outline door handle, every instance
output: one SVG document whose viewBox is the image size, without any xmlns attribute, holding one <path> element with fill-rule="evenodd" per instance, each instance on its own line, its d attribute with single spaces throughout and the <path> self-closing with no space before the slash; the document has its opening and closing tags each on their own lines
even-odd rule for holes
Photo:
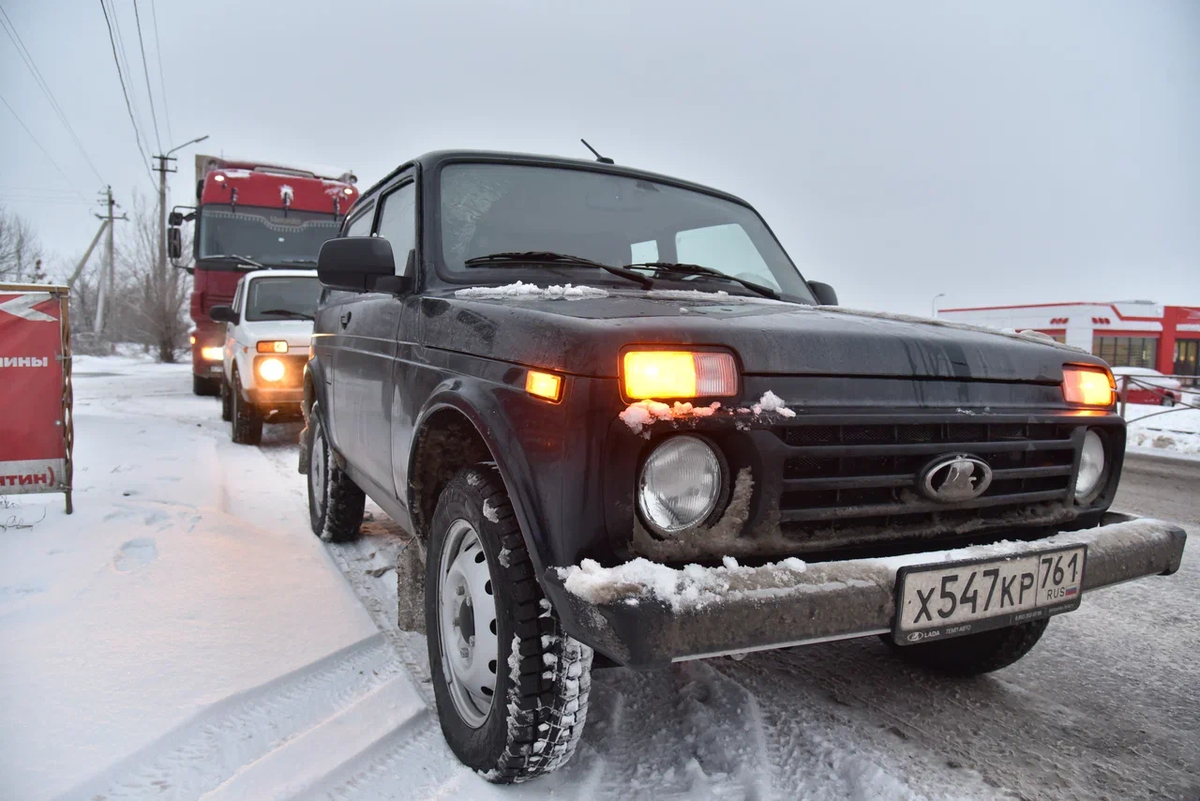
<svg viewBox="0 0 1200 801">
<path fill-rule="evenodd" d="M 351 320 L 352 315 L 351 311 L 347 310 L 341 315 L 340 319 L 340 323 L 342 328 L 346 328 Z"/>
</svg>

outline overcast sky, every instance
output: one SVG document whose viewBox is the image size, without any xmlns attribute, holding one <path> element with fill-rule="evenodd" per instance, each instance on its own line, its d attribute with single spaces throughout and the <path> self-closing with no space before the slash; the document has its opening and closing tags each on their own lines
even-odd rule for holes
<svg viewBox="0 0 1200 801">
<path fill-rule="evenodd" d="M 932 295 L 945 291 L 942 307 L 1059 301 L 1146 298 L 1172 304 L 1200 304 L 1200 3 L 1195 0 L 1103 0 L 1004 2 L 488 2 L 366 3 L 138 0 L 163 149 L 207 133 L 202 152 L 346 165 L 365 186 L 418 152 L 449 147 L 497 148 L 583 157 L 582 135 L 617 162 L 708 183 L 741 195 L 759 208 L 807 277 L 832 282 L 845 305 L 928 314 Z M 153 188 L 134 141 L 99 1 L 0 0 L 98 171 L 124 205 Z M 63 178 L 7 109 L 0 108 L 0 201 L 34 223 L 48 249 L 64 257 L 83 252 L 98 223 L 73 189 L 90 199 L 101 185 L 6 37 L 0 36 L 0 92 L 66 174 Z M 113 0 L 132 73 L 130 88 L 150 150 L 157 151 L 131 0 Z M 193 195 L 192 148 L 184 151 L 170 201 L 186 204 Z M 152 7 L 156 14 L 167 98 L 160 95 Z"/>
</svg>

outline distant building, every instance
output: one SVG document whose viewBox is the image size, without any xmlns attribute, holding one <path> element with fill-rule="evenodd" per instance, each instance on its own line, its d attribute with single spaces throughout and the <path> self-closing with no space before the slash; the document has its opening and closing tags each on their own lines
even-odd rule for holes
<svg viewBox="0 0 1200 801">
<path fill-rule="evenodd" d="M 1113 366 L 1131 366 L 1153 368 L 1164 374 L 1190 379 L 1187 383 L 1196 383 L 1200 374 L 1200 307 L 1165 306 L 1148 301 L 1124 301 L 1101 303 L 1077 302 L 948 309 L 940 310 L 938 317 L 950 321 L 965 322 L 1018 330 L 1033 329 L 1049 335 L 1059 341 L 1085 349 L 1103 358 Z"/>
</svg>

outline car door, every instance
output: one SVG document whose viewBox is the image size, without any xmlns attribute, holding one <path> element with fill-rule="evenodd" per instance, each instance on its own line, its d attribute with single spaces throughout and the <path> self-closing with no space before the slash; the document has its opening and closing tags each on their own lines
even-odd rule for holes
<svg viewBox="0 0 1200 801">
<path fill-rule="evenodd" d="M 340 320 L 343 315 L 352 311 L 354 303 L 361 297 L 360 293 L 325 287 L 322 292 L 314 322 L 314 334 L 311 341 L 315 358 L 320 366 L 320 375 L 325 384 L 324 392 L 320 393 L 324 406 L 324 418 L 328 427 L 327 435 L 339 453 L 343 453 L 350 440 L 342 439 L 342 433 L 338 431 L 338 422 L 341 418 L 337 410 L 336 355 L 341 345 L 339 338 L 341 329 Z M 375 209 L 375 203 L 370 201 L 356 206 L 344 227 L 342 236 L 369 236 L 373 229 Z"/>
<path fill-rule="evenodd" d="M 342 455 L 391 497 L 396 497 L 390 432 L 394 365 L 397 353 L 397 334 L 404 305 L 403 300 L 390 293 L 365 292 L 339 316 L 341 346 L 336 354 L 335 387 L 338 423 L 350 444 Z M 392 242 L 398 275 L 403 274 L 415 235 L 415 188 L 410 175 L 401 175 L 396 186 L 381 196 L 376 217 L 376 234 Z"/>
</svg>

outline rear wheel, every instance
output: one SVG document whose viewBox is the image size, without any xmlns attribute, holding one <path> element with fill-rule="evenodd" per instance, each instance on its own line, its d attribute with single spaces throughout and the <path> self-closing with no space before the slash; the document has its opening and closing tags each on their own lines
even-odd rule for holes
<svg viewBox="0 0 1200 801">
<path fill-rule="evenodd" d="M 326 542 L 342 542 L 357 538 L 364 517 L 365 494 L 335 461 L 327 439 L 319 406 L 314 404 L 309 416 L 308 494 L 311 526 L 313 532 Z"/>
<path fill-rule="evenodd" d="M 232 442 L 239 444 L 258 445 L 261 441 L 263 421 L 254 406 L 244 400 L 242 387 L 239 374 L 235 371 L 231 391 L 231 414 Z"/>
<path fill-rule="evenodd" d="M 966 677 L 975 676 L 1008 667 L 1029 653 L 1043 635 L 1049 619 L 1035 621 L 939 641 L 902 646 L 895 644 L 890 634 L 881 636 L 905 661 L 924 668 L 951 676 Z"/>
<path fill-rule="evenodd" d="M 219 392 L 219 385 L 216 379 L 204 377 L 193 374 L 193 394 L 199 396 L 216 396 Z"/>
<path fill-rule="evenodd" d="M 443 489 L 432 521 L 426 568 L 425 614 L 430 666 L 440 723 L 447 742 L 460 761 L 497 784 L 519 782 L 553 771 L 571 758 L 585 725 L 593 650 L 564 633 L 548 601 L 542 596 L 521 532 L 497 471 L 488 465 L 462 469 Z"/>
<path fill-rule="evenodd" d="M 1176 402 L 1174 397 L 1169 394 L 1165 394 L 1161 401 L 1161 405 L 1165 407 L 1173 407 Z"/>
</svg>

